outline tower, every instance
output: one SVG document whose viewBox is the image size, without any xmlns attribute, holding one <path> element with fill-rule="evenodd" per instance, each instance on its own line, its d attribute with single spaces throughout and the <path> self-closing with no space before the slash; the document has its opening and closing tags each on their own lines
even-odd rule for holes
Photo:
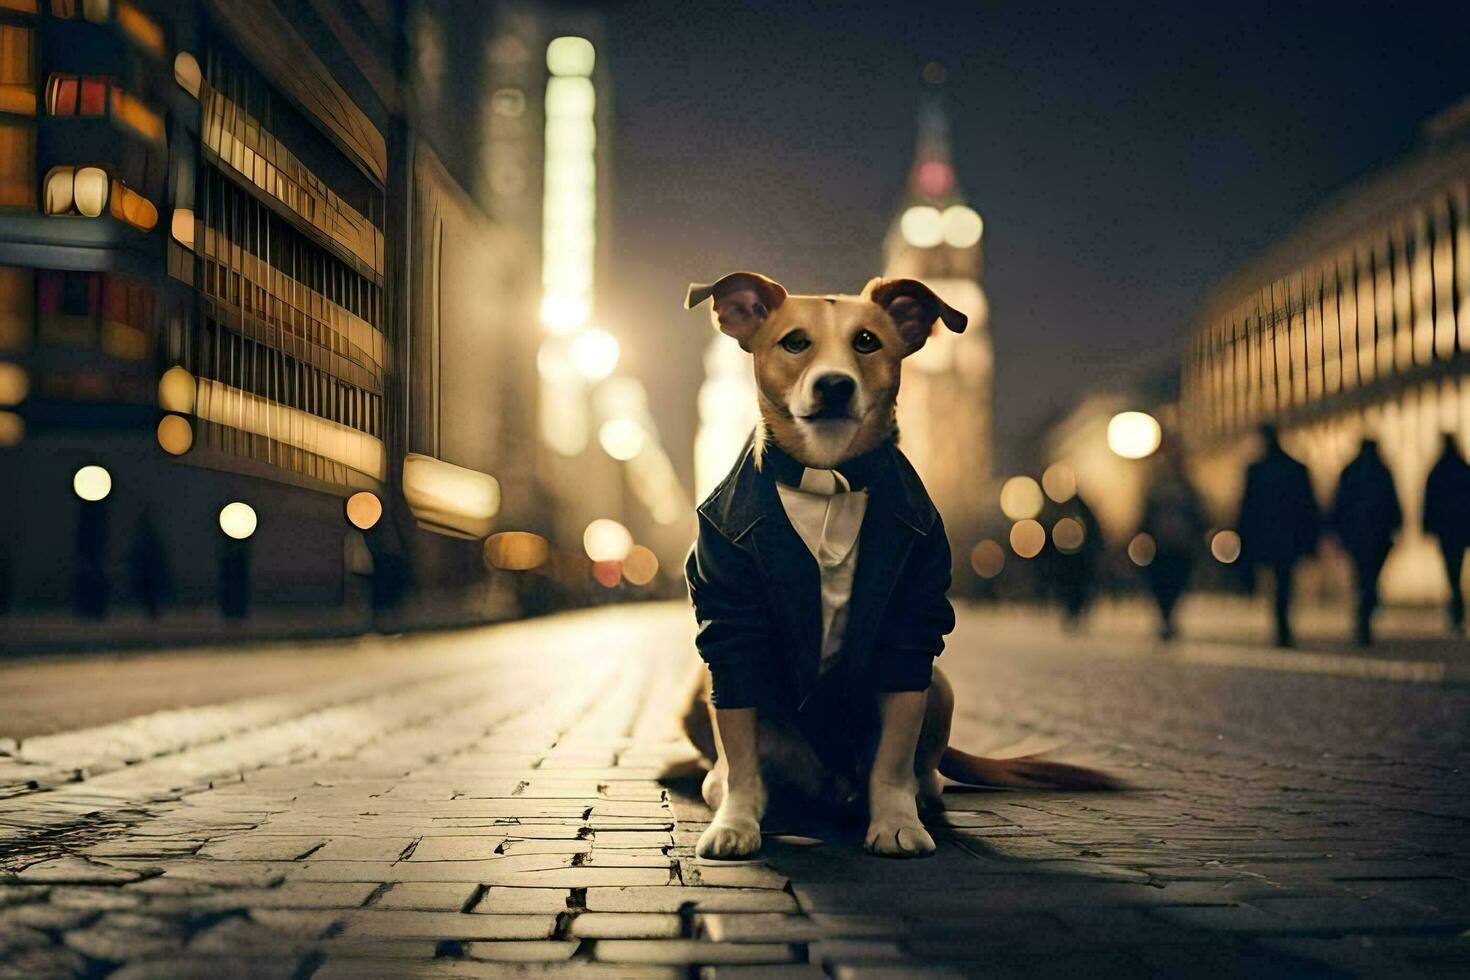
<svg viewBox="0 0 1470 980">
<path fill-rule="evenodd" d="M 942 101 L 943 68 L 934 64 L 925 69 L 926 88 L 920 100 L 916 151 L 903 199 L 884 242 L 884 278 L 912 278 L 924 281 L 944 300 L 970 317 L 966 333 L 957 335 L 941 328 L 905 365 L 897 411 L 902 449 L 917 469 L 947 525 L 958 568 L 962 566 L 980 531 L 991 469 L 991 393 L 992 353 L 988 327 L 988 302 L 981 286 L 983 221 L 962 195 L 952 162 L 948 121 Z"/>
</svg>

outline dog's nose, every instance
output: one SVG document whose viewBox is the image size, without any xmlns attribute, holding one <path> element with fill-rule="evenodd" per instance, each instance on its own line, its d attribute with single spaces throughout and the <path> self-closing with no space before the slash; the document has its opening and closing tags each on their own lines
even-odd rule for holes
<svg viewBox="0 0 1470 980">
<path fill-rule="evenodd" d="M 814 388 L 821 401 L 822 410 L 832 411 L 846 408 L 853 396 L 856 387 L 854 379 L 847 375 L 833 373 L 818 377 L 814 383 Z"/>
</svg>

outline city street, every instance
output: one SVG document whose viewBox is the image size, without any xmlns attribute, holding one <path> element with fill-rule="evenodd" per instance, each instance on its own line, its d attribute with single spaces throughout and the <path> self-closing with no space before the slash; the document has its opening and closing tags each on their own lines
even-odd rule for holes
<svg viewBox="0 0 1470 980">
<path fill-rule="evenodd" d="M 1049 744 L 1060 757 L 1106 767 L 1136 788 L 1087 796 L 949 789 L 937 856 L 917 863 L 880 860 L 860 852 L 861 827 L 831 826 L 801 813 L 772 814 L 761 861 L 720 866 L 695 860 L 692 847 L 708 817 L 690 779 L 658 780 L 689 762 L 671 710 L 698 667 L 686 605 L 623 606 L 479 629 L 313 644 L 9 662 L 0 667 L 0 976 L 476 977 L 514 974 L 615 977 L 1137 975 L 1443 975 L 1470 970 L 1470 862 L 1463 845 L 1470 819 L 1470 696 L 1457 663 L 1200 641 L 1160 649 L 1104 611 L 1101 638 L 1067 636 L 1043 613 L 966 607 L 942 661 L 959 694 L 954 743 L 975 751 Z"/>
</svg>

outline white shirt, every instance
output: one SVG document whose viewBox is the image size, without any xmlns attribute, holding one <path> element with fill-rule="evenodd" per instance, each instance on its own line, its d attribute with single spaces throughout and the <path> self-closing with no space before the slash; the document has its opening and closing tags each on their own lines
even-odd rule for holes
<svg viewBox="0 0 1470 980">
<path fill-rule="evenodd" d="M 858 538 L 868 502 L 868 491 L 852 491 L 849 482 L 837 471 L 804 468 L 799 488 L 791 488 L 777 481 L 777 489 L 788 519 L 817 562 L 820 575 L 822 614 L 821 670 L 825 671 L 841 646 L 858 558 Z"/>
</svg>

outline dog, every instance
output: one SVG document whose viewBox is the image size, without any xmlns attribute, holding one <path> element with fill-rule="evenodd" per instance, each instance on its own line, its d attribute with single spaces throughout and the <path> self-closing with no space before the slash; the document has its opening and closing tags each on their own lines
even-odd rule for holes
<svg viewBox="0 0 1470 980">
<path fill-rule="evenodd" d="M 984 759 L 948 746 L 955 695 L 934 662 L 956 620 L 947 597 L 951 557 L 942 522 L 917 475 L 898 448 L 895 408 L 903 359 L 921 349 L 938 325 L 962 333 L 968 319 L 916 279 L 872 279 L 858 295 L 794 295 L 766 275 L 736 271 L 708 285 L 690 284 L 686 310 L 711 299 L 713 324 L 752 356 L 760 423 L 730 473 L 699 507 L 699 535 L 685 568 L 697 621 L 699 653 L 710 667 L 684 711 L 685 732 L 709 765 L 701 793 L 715 815 L 695 847 L 702 858 L 740 859 L 758 851 L 770 784 L 797 796 L 840 804 L 866 800 L 865 850 L 888 857 L 921 857 L 936 850 L 920 810 L 941 809 L 942 776 L 967 784 L 1013 787 L 1107 788 L 1117 784 L 1091 770 L 1032 757 Z"/>
</svg>

